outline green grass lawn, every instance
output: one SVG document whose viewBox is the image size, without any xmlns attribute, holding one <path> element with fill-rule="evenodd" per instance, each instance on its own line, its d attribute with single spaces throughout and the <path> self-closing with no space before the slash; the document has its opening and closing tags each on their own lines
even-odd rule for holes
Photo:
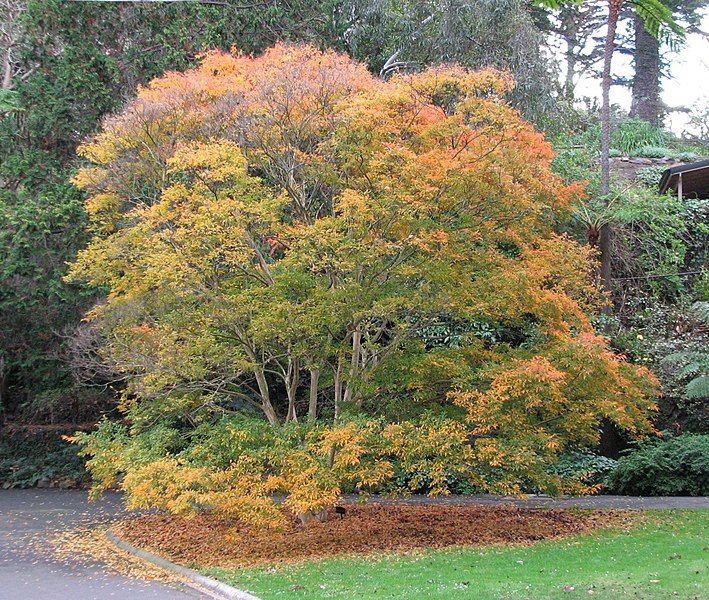
<svg viewBox="0 0 709 600">
<path fill-rule="evenodd" d="M 330 559 L 280 567 L 237 570 L 210 569 L 203 572 L 269 600 L 279 598 L 306 599 L 338 598 L 359 600 L 390 598 L 418 600 L 429 599 L 545 599 L 549 598 L 648 599 L 709 599 L 709 510 L 667 510 L 644 513 L 640 523 L 630 531 L 607 530 L 557 541 L 542 542 L 528 547 L 504 547 L 437 550 L 414 555 Z"/>
</svg>

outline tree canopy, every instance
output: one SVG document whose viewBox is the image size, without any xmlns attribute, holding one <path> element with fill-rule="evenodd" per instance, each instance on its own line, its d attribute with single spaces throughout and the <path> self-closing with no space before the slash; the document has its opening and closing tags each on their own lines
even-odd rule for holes
<svg viewBox="0 0 709 600">
<path fill-rule="evenodd" d="M 410 491 L 426 481 L 432 493 L 448 492 L 451 472 L 483 490 L 519 493 L 525 480 L 547 490 L 579 489 L 579 484 L 550 474 L 545 465 L 566 448 L 596 444 L 603 419 L 636 434 L 649 431 L 656 381 L 646 369 L 628 363 L 594 332 L 588 317 L 605 302 L 595 285 L 594 254 L 555 230 L 582 192 L 551 172 L 551 145 L 503 99 L 514 83 L 505 73 L 443 66 L 384 80 L 373 78 L 363 66 L 336 52 L 278 44 L 258 57 L 210 52 L 196 68 L 154 79 L 79 152 L 90 164 L 78 172 L 74 182 L 86 191 L 93 238 L 72 267 L 70 276 L 110 292 L 90 313 L 102 359 L 127 381 L 122 407 L 132 424 L 130 432 L 107 422 L 95 434 L 80 437 L 101 489 L 126 472 L 123 485 L 134 505 L 189 510 L 205 502 L 259 524 L 276 522 L 280 513 L 269 495 L 276 490 L 287 494 L 286 506 L 305 518 L 332 504 L 346 489 Z M 220 465 L 206 459 L 207 431 L 224 436 Z M 154 440 L 144 453 L 140 441 L 153 434 L 166 440 L 163 452 Z"/>
</svg>

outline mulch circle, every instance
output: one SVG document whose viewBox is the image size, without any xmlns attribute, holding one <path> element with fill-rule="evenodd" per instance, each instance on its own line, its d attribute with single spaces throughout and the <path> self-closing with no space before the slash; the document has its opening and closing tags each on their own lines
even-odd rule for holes
<svg viewBox="0 0 709 600">
<path fill-rule="evenodd" d="M 454 546 L 479 546 L 497 544 L 524 544 L 576 534 L 600 527 L 621 525 L 629 518 L 616 511 L 590 511 L 452 505 L 362 505 L 347 505 L 344 519 L 332 514 L 326 523 L 314 522 L 302 526 L 295 518 L 283 531 L 255 531 L 240 524 L 206 513 L 189 518 L 166 515 L 145 515 L 122 522 L 113 529 L 119 536 L 133 545 L 147 549 L 180 564 L 231 568 L 299 562 L 307 559 L 349 555 L 398 552 Z"/>
</svg>

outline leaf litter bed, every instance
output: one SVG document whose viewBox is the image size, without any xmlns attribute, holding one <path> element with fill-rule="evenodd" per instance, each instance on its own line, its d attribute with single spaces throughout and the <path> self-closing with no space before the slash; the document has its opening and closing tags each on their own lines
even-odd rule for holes
<svg viewBox="0 0 709 600">
<path fill-rule="evenodd" d="M 205 568 L 215 567 L 234 568 L 290 563 L 337 556 L 401 552 L 456 546 L 481 546 L 505 544 L 525 544 L 583 533 L 601 527 L 622 526 L 630 523 L 631 517 L 618 511 L 592 511 L 449 505 L 357 505 L 347 505 L 344 519 L 332 514 L 326 523 L 315 522 L 303 525 L 294 518 L 282 531 L 255 531 L 235 522 L 205 512 L 190 518 L 158 514 L 142 516 L 121 522 L 113 528 L 116 533 L 130 543 L 164 556 L 177 563 Z"/>
</svg>

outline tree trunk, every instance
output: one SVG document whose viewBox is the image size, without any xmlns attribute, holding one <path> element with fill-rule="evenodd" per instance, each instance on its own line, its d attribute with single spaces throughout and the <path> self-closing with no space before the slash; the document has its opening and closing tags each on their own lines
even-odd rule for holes
<svg viewBox="0 0 709 600">
<path fill-rule="evenodd" d="M 609 193 L 610 185 L 610 158 L 609 154 L 610 148 L 611 118 L 610 93 L 612 81 L 611 76 L 611 68 L 615 45 L 615 41 L 619 11 L 623 0 L 608 0 L 609 12 L 607 31 L 604 49 L 604 62 L 602 78 L 601 138 L 601 194 L 605 196 Z"/>
<path fill-rule="evenodd" d="M 3 62 L 3 66 L 2 87 L 3 90 L 10 90 L 12 87 L 12 59 L 11 48 L 8 48 L 6 51 Z"/>
<path fill-rule="evenodd" d="M 662 120 L 662 105 L 660 95 L 660 42 L 646 28 L 642 19 L 636 14 L 634 18 L 635 47 L 634 51 L 635 73 L 633 81 L 630 116 L 638 118 L 648 122 L 655 126 L 660 127 Z"/>
<path fill-rule="evenodd" d="M 317 418 L 318 387 L 320 374 L 320 369 L 314 369 L 310 369 L 310 385 L 309 396 L 308 419 L 314 422 Z"/>
<path fill-rule="evenodd" d="M 311 511 L 298 513 L 297 516 L 301 523 L 304 525 L 314 521 L 317 521 L 323 523 L 327 521 L 327 509 L 322 509 L 318 511 Z"/>
<path fill-rule="evenodd" d="M 262 409 L 270 424 L 273 425 L 278 425 L 278 418 L 274 408 L 270 400 L 270 392 L 263 368 L 255 367 L 254 372 L 261 397 Z"/>
<path fill-rule="evenodd" d="M 576 69 L 577 60 L 575 51 L 571 41 L 567 39 L 567 49 L 565 54 L 566 62 L 566 68 L 563 92 L 567 100 L 573 103 L 575 96 L 575 85 L 574 80 Z"/>
<path fill-rule="evenodd" d="M 608 0 L 609 11 L 607 33 L 604 48 L 604 60 L 602 82 L 601 138 L 601 154 L 600 158 L 601 174 L 601 195 L 605 197 L 610 193 L 610 144 L 611 122 L 610 91 L 612 82 L 611 77 L 611 70 L 619 12 L 623 0 Z M 611 257 L 610 253 L 611 247 L 610 241 L 611 233 L 608 225 L 602 225 L 600 232 L 600 259 L 601 263 L 600 274 L 603 283 L 606 289 L 610 291 L 611 277 Z"/>
<path fill-rule="evenodd" d="M 2 422 L 7 418 L 7 396 L 7 381 L 8 375 L 4 357 L 0 355 L 0 427 L 2 427 Z"/>
<path fill-rule="evenodd" d="M 296 401 L 297 390 L 299 385 L 299 370 L 300 368 L 298 359 L 294 359 L 290 357 L 288 359 L 288 368 L 286 380 L 286 389 L 288 400 L 288 410 L 286 418 L 286 422 L 292 421 L 297 422 Z"/>
<path fill-rule="evenodd" d="M 339 419 L 342 399 L 342 375 L 344 368 L 344 360 L 341 354 L 338 358 L 338 363 L 334 373 L 334 420 L 336 423 Z"/>
<path fill-rule="evenodd" d="M 600 230 L 599 243 L 598 247 L 600 252 L 600 270 L 599 274 L 603 285 L 607 291 L 611 291 L 612 277 L 612 265 L 611 261 L 612 255 L 612 245 L 613 231 L 610 225 L 606 224 L 601 226 Z"/>
<path fill-rule="evenodd" d="M 353 385 L 355 385 L 359 371 L 361 348 L 362 333 L 358 325 L 352 334 L 352 353 L 350 370 L 343 400 L 346 404 L 353 400 Z"/>
</svg>

